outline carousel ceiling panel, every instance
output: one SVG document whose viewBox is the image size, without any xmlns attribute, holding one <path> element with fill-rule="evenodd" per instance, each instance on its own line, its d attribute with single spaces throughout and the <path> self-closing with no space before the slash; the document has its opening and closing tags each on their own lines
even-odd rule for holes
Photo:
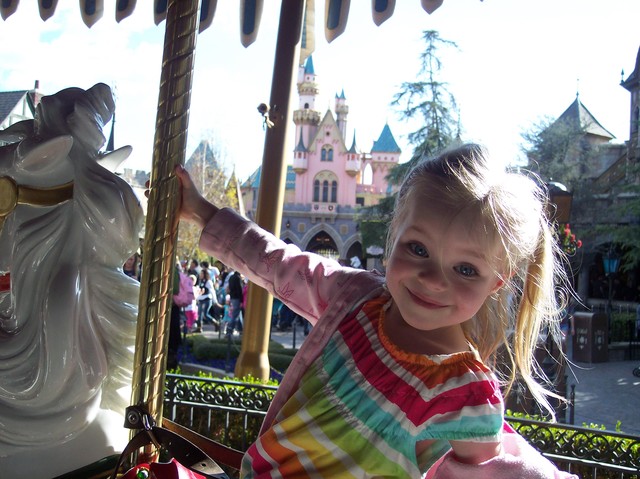
<svg viewBox="0 0 640 479">
<path fill-rule="evenodd" d="M 240 41 L 246 48 L 256 40 L 262 14 L 264 0 L 240 0 L 239 16 L 240 28 Z M 350 6 L 350 0 L 325 0 L 324 19 L 324 27 L 325 37 L 329 43 L 342 34 L 346 29 Z M 104 0 L 79 0 L 80 14 L 84 23 L 90 28 L 104 16 Z M 379 26 L 392 16 L 397 0 L 371 0 L 372 21 Z M 214 17 L 217 4 L 217 0 L 201 0 L 200 9 L 199 32 L 202 32 L 211 26 Z M 131 15 L 136 8 L 137 0 L 115 0 L 115 18 L 118 23 Z M 54 15 L 59 0 L 38 0 L 39 10 L 41 19 L 45 21 Z M 154 0 L 153 5 L 154 23 L 159 24 L 166 19 L 168 4 L 169 0 Z M 19 0 L 1 0 L 0 5 L 0 15 L 5 20 L 15 12 L 19 5 Z M 443 0 L 420 0 L 423 9 L 430 14 L 442 5 Z M 307 0 L 307 22 L 314 17 L 314 0 Z"/>
</svg>

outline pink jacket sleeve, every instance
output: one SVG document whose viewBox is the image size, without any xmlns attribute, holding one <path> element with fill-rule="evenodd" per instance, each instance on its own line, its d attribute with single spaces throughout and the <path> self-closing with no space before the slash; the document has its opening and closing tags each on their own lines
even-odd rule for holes
<svg viewBox="0 0 640 479">
<path fill-rule="evenodd" d="M 527 479 L 579 479 L 578 476 L 558 470 L 552 462 L 545 458 L 523 438 L 518 433 L 505 433 L 503 437 L 503 452 L 498 456 L 485 462 L 476 465 L 464 464 L 457 461 L 452 451 L 448 452 L 443 459 L 434 465 L 426 475 L 426 479 L 510 479 L 514 478 Z"/>
<path fill-rule="evenodd" d="M 242 272 L 249 280 L 266 289 L 273 295 L 287 303 L 289 307 L 315 324 L 330 303 L 351 279 L 357 275 L 358 271 L 342 266 L 337 262 L 312 253 L 304 252 L 294 245 L 288 244 L 280 240 L 254 223 L 239 216 L 233 210 L 225 208 L 220 210 L 203 230 L 200 241 L 200 247 L 232 268 Z"/>
</svg>

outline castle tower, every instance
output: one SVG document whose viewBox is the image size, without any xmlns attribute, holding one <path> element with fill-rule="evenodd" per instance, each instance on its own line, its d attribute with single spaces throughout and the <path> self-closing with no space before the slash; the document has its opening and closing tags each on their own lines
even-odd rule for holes
<svg viewBox="0 0 640 479">
<path fill-rule="evenodd" d="M 626 80 L 621 81 L 621 85 L 631 93 L 630 116 L 629 150 L 628 153 L 629 160 L 640 160 L 640 146 L 639 142 L 640 122 L 640 48 L 637 55 L 634 71 Z"/>
<path fill-rule="evenodd" d="M 321 113 L 315 110 L 315 101 L 319 91 L 313 64 L 312 56 L 309 56 L 304 65 L 300 65 L 299 69 L 297 86 L 299 97 L 299 108 L 293 112 L 293 121 L 296 126 L 295 137 L 298 142 L 301 142 L 308 147 L 316 131 L 321 119 Z"/>
<path fill-rule="evenodd" d="M 346 103 L 346 99 L 344 93 L 343 89 L 340 95 L 336 94 L 335 101 L 335 108 L 337 124 L 340 131 L 342 133 L 343 139 L 346 139 L 346 131 L 347 117 L 349 109 L 348 105 Z"/>
<path fill-rule="evenodd" d="M 304 144 L 301 130 L 299 141 L 295 149 L 294 150 L 293 169 L 296 174 L 302 174 L 306 172 L 308 168 L 308 151 Z"/>
<path fill-rule="evenodd" d="M 353 177 L 360 174 L 361 170 L 361 156 L 357 149 L 355 131 L 351 148 L 347 152 L 346 158 L 345 169 L 348 175 Z M 356 182 L 360 182 L 360 178 L 358 175 L 356 178 Z"/>
<path fill-rule="evenodd" d="M 386 194 L 388 185 L 386 179 L 390 169 L 399 162 L 401 151 L 387 123 L 385 125 L 377 141 L 374 141 L 371 151 L 371 155 L 367 162 L 371 167 L 372 171 L 372 185 L 376 193 L 381 194 Z"/>
</svg>

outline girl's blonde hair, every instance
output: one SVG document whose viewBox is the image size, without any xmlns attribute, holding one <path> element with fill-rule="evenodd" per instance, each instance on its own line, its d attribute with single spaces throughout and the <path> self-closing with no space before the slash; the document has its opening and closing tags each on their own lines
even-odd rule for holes
<svg viewBox="0 0 640 479">
<path fill-rule="evenodd" d="M 433 159 L 423 159 L 407 174 L 397 195 L 394 216 L 390 224 L 386 251 L 389 256 L 395 244 L 398 226 L 406 215 L 408 200 L 418 195 L 426 207 L 436 201 L 451 211 L 452 218 L 462 212 L 470 212 L 474 222 L 468 230 L 485 244 L 498 247 L 485 248 L 488 254 L 498 255 L 487 258 L 490 264 L 496 265 L 496 272 L 504 282 L 504 287 L 488 298 L 474 317 L 462 325 L 466 334 L 476 345 L 483 361 L 496 367 L 506 385 L 507 394 L 518 377 L 524 381 L 535 399 L 553 416 L 554 412 L 547 398 L 559 396 L 550 391 L 548 381 L 535 359 L 534 354 L 543 330 L 558 338 L 561 312 L 571 291 L 563 264 L 565 258 L 559 247 L 547 214 L 548 204 L 546 193 L 540 186 L 540 182 L 522 174 L 507 172 L 489 165 L 486 151 L 478 145 L 468 144 L 446 152 Z M 509 365 L 497 364 L 497 357 L 505 358 Z"/>
</svg>

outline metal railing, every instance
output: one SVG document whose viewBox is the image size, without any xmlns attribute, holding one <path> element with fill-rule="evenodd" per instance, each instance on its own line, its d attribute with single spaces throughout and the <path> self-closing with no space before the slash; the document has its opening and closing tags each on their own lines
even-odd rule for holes
<svg viewBox="0 0 640 479">
<path fill-rule="evenodd" d="M 244 450 L 256 439 L 261 424 L 277 387 L 233 381 L 173 374 L 167 374 L 164 407 L 164 416 L 209 438 L 240 450 Z M 508 417 L 509 423 L 535 447 L 562 469 L 578 474 L 581 478 L 608 479 L 640 479 L 640 437 L 621 434 L 614 432 Z"/>
</svg>

